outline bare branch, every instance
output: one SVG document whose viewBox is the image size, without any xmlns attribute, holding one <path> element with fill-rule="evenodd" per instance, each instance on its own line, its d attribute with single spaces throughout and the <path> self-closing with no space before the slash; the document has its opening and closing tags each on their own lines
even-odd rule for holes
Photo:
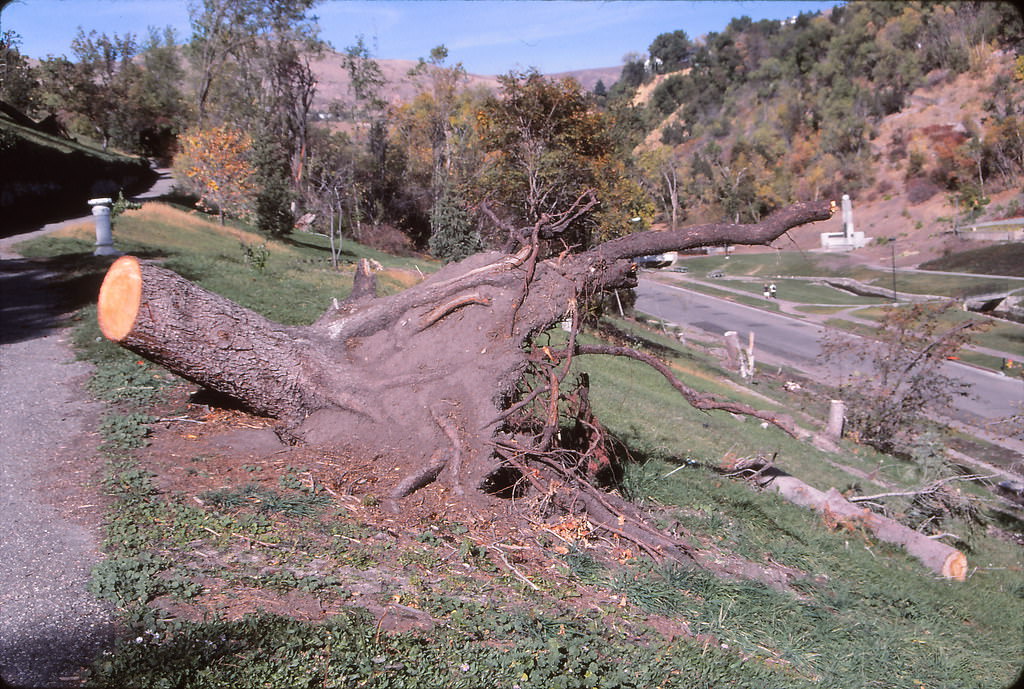
<svg viewBox="0 0 1024 689">
<path fill-rule="evenodd" d="M 941 487 L 947 483 L 958 481 L 977 481 L 986 480 L 998 477 L 998 474 L 981 475 L 975 474 L 970 475 L 946 477 L 932 482 L 916 490 L 880 493 L 872 495 L 848 497 L 847 500 L 852 503 L 861 502 L 866 502 L 891 497 L 914 497 L 936 493 Z"/>
<path fill-rule="evenodd" d="M 631 258 L 638 256 L 684 250 L 704 246 L 732 244 L 757 245 L 769 243 L 791 229 L 806 223 L 830 219 L 835 208 L 834 202 L 823 201 L 799 203 L 778 211 L 757 224 L 740 224 L 716 223 L 687 227 L 672 231 L 651 231 L 635 233 L 606 242 L 585 253 L 609 261 Z"/>
<path fill-rule="evenodd" d="M 579 196 L 567 210 L 552 215 L 544 214 L 537 225 L 539 237 L 543 239 L 550 239 L 564 232 L 570 224 L 592 210 L 599 202 L 593 189 L 587 189 Z"/>
<path fill-rule="evenodd" d="M 744 404 L 727 400 L 723 400 L 701 393 L 686 385 L 676 377 L 665 363 L 653 356 L 628 347 L 605 345 L 576 345 L 575 350 L 576 354 L 596 354 L 627 357 L 646 363 L 663 375 L 670 384 L 695 408 L 703 411 L 720 410 L 761 419 L 774 425 L 793 437 L 802 440 L 812 435 L 807 431 L 798 427 L 789 416 L 763 410 L 759 410 Z"/>
</svg>

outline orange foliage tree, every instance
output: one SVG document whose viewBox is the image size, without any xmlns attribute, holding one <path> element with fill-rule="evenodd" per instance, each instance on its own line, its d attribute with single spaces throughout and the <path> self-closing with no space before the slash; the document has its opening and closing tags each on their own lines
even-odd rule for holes
<svg viewBox="0 0 1024 689">
<path fill-rule="evenodd" d="M 181 150 L 175 162 L 177 176 L 188 181 L 189 185 L 200 197 L 197 205 L 204 210 L 218 213 L 223 224 L 225 215 L 251 220 L 255 193 L 254 168 L 251 160 L 252 140 L 248 134 L 227 125 L 193 130 L 181 137 Z"/>
</svg>

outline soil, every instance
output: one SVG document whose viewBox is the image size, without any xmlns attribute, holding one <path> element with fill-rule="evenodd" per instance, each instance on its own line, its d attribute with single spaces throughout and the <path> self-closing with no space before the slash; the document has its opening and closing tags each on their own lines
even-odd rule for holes
<svg viewBox="0 0 1024 689">
<path fill-rule="evenodd" d="M 477 583 L 462 587 L 487 592 L 485 599 L 515 601 L 516 585 L 501 582 L 497 574 L 525 586 L 571 584 L 558 553 L 577 543 L 601 558 L 632 557 L 619 543 L 597 537 L 583 519 L 559 518 L 550 523 L 531 522 L 522 515 L 528 512 L 509 501 L 505 510 L 485 511 L 462 499 L 455 499 L 440 482 L 426 486 L 394 506 L 384 498 L 408 469 L 385 456 L 356 457 L 331 449 L 305 445 L 287 445 L 278 437 L 273 420 L 184 399 L 194 388 L 183 384 L 167 408 L 173 415 L 153 426 L 149 446 L 141 453 L 140 462 L 165 498 L 175 503 L 208 505 L 217 491 L 244 489 L 275 491 L 287 477 L 298 478 L 305 488 L 333 498 L 314 522 L 274 515 L 274 533 L 293 533 L 294 540 L 269 543 L 236 534 L 226 547 L 211 548 L 203 540 L 190 552 L 174 552 L 175 560 L 202 571 L 203 594 L 186 603 L 165 597 L 154 604 L 177 618 L 200 621 L 215 614 L 231 620 L 261 610 L 313 621 L 321 620 L 350 606 L 363 608 L 376 618 L 378 627 L 386 631 L 430 630 L 435 624 L 429 615 L 416 607 L 414 580 L 445 570 Z M 285 570 L 299 577 L 312 575 L 340 582 L 341 595 L 295 589 L 277 592 L 266 586 L 245 585 L 245 578 L 272 576 Z M 609 595 L 583 591 L 567 607 L 587 606 L 599 599 L 610 604 Z M 338 550 L 335 522 L 356 535 L 342 537 L 350 551 L 340 558 L 327 555 Z M 484 554 L 479 568 L 466 565 L 466 547 Z M 427 550 L 437 555 L 424 563 L 410 562 L 410 554 Z M 564 609 L 567 601 L 552 599 L 552 604 Z M 248 514 L 249 505 L 237 509 Z"/>
</svg>

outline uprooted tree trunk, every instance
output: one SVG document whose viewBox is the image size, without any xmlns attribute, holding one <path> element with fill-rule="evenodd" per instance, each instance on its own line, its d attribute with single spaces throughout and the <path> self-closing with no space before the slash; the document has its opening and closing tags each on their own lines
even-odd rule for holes
<svg viewBox="0 0 1024 689">
<path fill-rule="evenodd" d="M 483 253 L 447 266 L 415 286 L 393 296 L 377 297 L 372 273 L 364 263 L 358 267 L 352 294 L 307 327 L 280 326 L 157 266 L 126 256 L 113 263 L 101 289 L 98 310 L 102 333 L 123 346 L 200 385 L 236 398 L 255 412 L 278 418 L 299 441 L 351 449 L 405 468 L 405 477 L 389 490 L 394 502 L 437 480 L 457 495 L 484 502 L 528 491 L 547 491 L 565 509 L 586 511 L 593 524 L 630 540 L 655 557 L 674 557 L 688 549 L 683 543 L 648 527 L 638 513 L 614 495 L 594 488 L 587 476 L 602 443 L 602 430 L 583 399 L 576 420 L 585 441 L 570 449 L 561 444 L 559 403 L 586 396 L 569 392 L 568 374 L 574 356 L 586 354 L 626 355 L 652 363 L 697 407 L 758 415 L 795 435 L 798 431 L 789 419 L 702 395 L 687 388 L 653 358 L 626 348 L 583 346 L 576 342 L 580 306 L 598 292 L 637 285 L 632 257 L 718 244 L 767 244 L 794 226 L 831 217 L 829 203 L 797 204 L 753 225 L 709 224 L 665 232 L 642 232 L 609 241 L 584 252 L 539 258 L 543 241 L 555 239 L 571 220 L 597 202 L 586 196 L 564 214 L 546 217 L 520 233 L 521 249 L 515 254 Z M 534 344 L 534 337 L 568 316 L 573 324 L 567 344 L 557 351 Z M 540 408 L 529 423 L 523 421 L 527 407 Z"/>
</svg>

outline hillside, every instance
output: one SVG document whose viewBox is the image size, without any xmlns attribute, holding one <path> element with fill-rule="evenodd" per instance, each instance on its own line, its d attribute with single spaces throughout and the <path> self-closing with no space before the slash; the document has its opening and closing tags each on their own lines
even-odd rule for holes
<svg viewBox="0 0 1024 689">
<path fill-rule="evenodd" d="M 324 55 L 315 61 L 312 66 L 318 80 L 317 91 L 313 105 L 314 111 L 326 111 L 331 103 L 336 101 L 349 102 L 351 98 L 349 74 L 342 64 L 343 54 L 328 50 Z M 386 81 L 386 91 L 389 102 L 393 104 L 409 103 L 419 91 L 415 78 L 409 76 L 409 71 L 418 64 L 411 60 L 382 59 L 377 62 Z M 607 87 L 617 80 L 621 70 L 620 66 L 579 70 L 549 75 L 553 78 L 571 77 L 577 79 L 585 90 L 592 90 L 600 79 Z M 470 89 L 478 88 L 497 89 L 499 83 L 496 75 L 467 74 L 464 87 Z"/>
<path fill-rule="evenodd" d="M 724 31 L 678 49 L 686 51 L 675 69 L 652 75 L 637 64 L 622 72 L 634 80 L 623 92 L 646 125 L 635 153 L 646 158 L 652 189 L 661 186 L 655 164 L 675 167 L 685 222 L 756 219 L 790 202 L 851 195 L 855 228 L 874 241 L 854 254 L 869 262 L 892 261 L 894 239 L 898 265 L 912 265 L 964 248 L 952 235 L 953 224 L 1024 216 L 1024 151 L 1020 137 L 1024 81 L 1019 47 L 1024 35 L 1024 22 L 1009 4 L 903 6 L 853 2 L 823 14 L 803 15 L 791 23 L 735 19 Z M 838 214 L 832 221 L 792 232 L 792 237 L 803 251 L 820 247 L 819 233 L 842 231 Z M 664 209 L 668 191 L 659 189 Z"/>
<path fill-rule="evenodd" d="M 911 93 L 907 107 L 882 119 L 877 126 L 877 135 L 871 142 L 873 184 L 853 194 L 855 227 L 871 238 L 896 238 L 896 262 L 898 266 L 914 265 L 940 257 L 946 253 L 984 245 L 959 239 L 951 234 L 951 220 L 958 210 L 950 202 L 950 193 L 924 180 L 925 194 L 932 194 L 923 201 L 915 201 L 913 179 L 907 179 L 908 159 L 904 152 L 910 147 L 925 153 L 927 168 L 938 165 L 937 152 L 943 135 L 964 131 L 964 122 L 985 122 L 984 105 L 997 81 L 1013 69 L 1013 56 L 1002 52 L 993 52 L 987 56 L 984 69 L 977 74 L 965 73 L 951 79 L 944 73 L 929 75 L 932 82 Z M 1024 209 L 1024 184 L 1018 183 L 988 195 L 991 201 L 978 220 L 1002 219 L 1010 208 Z M 838 215 L 825 230 L 817 226 L 798 229 L 792 234 L 802 248 L 817 248 L 820 231 L 841 231 L 841 219 Z M 875 242 L 853 253 L 871 262 L 891 262 L 892 248 L 886 243 Z"/>
<path fill-rule="evenodd" d="M 26 224 L 39 224 L 59 218 L 88 214 L 87 199 L 115 195 L 120 191 L 130 194 L 145 187 L 154 179 L 155 175 L 145 160 L 99 150 L 74 140 L 47 132 L 8 107 L 0 116 L 0 211 L 4 220 L 0 235 L 7 236 L 24 230 Z"/>
</svg>

